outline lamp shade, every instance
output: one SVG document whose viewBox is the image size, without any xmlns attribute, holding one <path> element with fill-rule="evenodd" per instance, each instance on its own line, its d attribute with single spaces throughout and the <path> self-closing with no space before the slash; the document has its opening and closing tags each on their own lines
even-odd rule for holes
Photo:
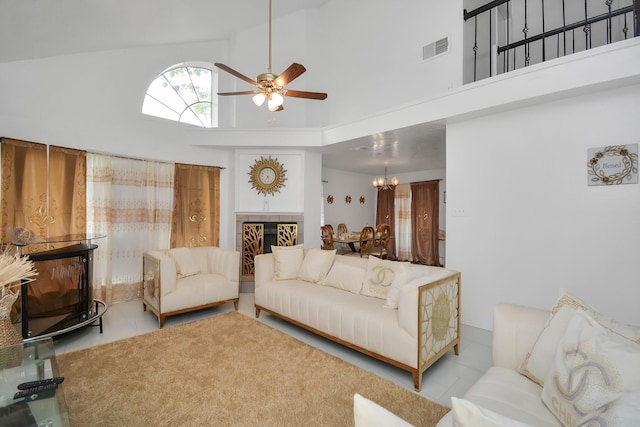
<svg viewBox="0 0 640 427">
<path fill-rule="evenodd" d="M 276 110 L 283 104 L 284 100 L 283 96 L 278 93 L 272 93 L 268 101 L 268 104 L 269 110 L 274 111 Z"/>
<path fill-rule="evenodd" d="M 266 97 L 265 96 L 263 93 L 259 93 L 252 97 L 252 99 L 256 106 L 260 107 L 264 102 Z"/>
</svg>

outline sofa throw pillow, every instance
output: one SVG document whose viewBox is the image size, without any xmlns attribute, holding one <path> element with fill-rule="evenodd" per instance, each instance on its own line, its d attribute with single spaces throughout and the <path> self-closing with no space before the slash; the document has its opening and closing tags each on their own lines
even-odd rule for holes
<svg viewBox="0 0 640 427">
<path fill-rule="evenodd" d="M 546 377 L 552 366 L 556 350 L 560 341 L 564 335 L 569 322 L 576 310 L 568 306 L 564 306 L 549 318 L 545 327 L 540 334 L 536 342 L 531 350 L 526 356 L 519 370 L 523 375 L 542 386 Z"/>
<path fill-rule="evenodd" d="M 478 406 L 467 400 L 453 397 L 451 398 L 452 406 L 452 422 L 453 427 L 534 427 L 528 424 L 518 421 Z"/>
<path fill-rule="evenodd" d="M 332 266 L 336 255 L 336 250 L 309 249 L 305 255 L 302 264 L 299 269 L 297 279 L 317 283 L 324 279 Z"/>
<path fill-rule="evenodd" d="M 383 299 L 387 298 L 389 290 L 393 281 L 396 269 L 401 264 L 393 261 L 383 260 L 374 256 L 369 256 L 367 269 L 361 293 L 364 295 Z"/>
<path fill-rule="evenodd" d="M 410 263 L 402 262 L 397 263 L 397 264 L 393 279 L 388 291 L 386 301 L 383 307 L 397 310 L 399 301 L 401 289 L 404 286 L 408 284 L 412 284 L 419 274 L 418 269 L 414 268 Z"/>
<path fill-rule="evenodd" d="M 296 279 L 304 257 L 304 253 L 303 244 L 292 246 L 270 246 L 274 257 L 275 264 L 274 279 L 277 280 L 283 280 Z"/>
<path fill-rule="evenodd" d="M 354 427 L 410 427 L 413 426 L 396 415 L 381 406 L 357 393 L 354 396 Z"/>
<path fill-rule="evenodd" d="M 556 353 L 553 368 L 545 380 L 542 395 L 543 402 L 564 426 L 589 425 L 626 426 L 636 426 L 640 424 L 640 345 L 624 338 L 601 325 L 585 311 L 578 310 L 572 316 Z"/>
<path fill-rule="evenodd" d="M 561 288 L 559 299 L 551 310 L 550 316 L 545 327 L 531 350 L 525 358 L 519 370 L 525 376 L 542 386 L 547 375 L 553 364 L 557 347 L 573 314 L 578 310 L 586 312 L 605 328 L 627 339 L 640 344 L 640 326 L 626 325 L 608 318 L 596 312 L 593 308 Z"/>
<path fill-rule="evenodd" d="M 177 269 L 177 273 L 178 277 L 185 277 L 201 273 L 200 270 L 192 255 L 190 249 L 185 247 L 186 248 L 174 248 L 167 251 L 168 255 L 175 261 Z"/>
<path fill-rule="evenodd" d="M 334 263 L 326 277 L 320 282 L 323 285 L 345 290 L 356 294 L 360 294 L 366 271 L 365 269 L 355 266 L 336 261 Z"/>
<path fill-rule="evenodd" d="M 561 290 L 561 295 L 556 305 L 552 310 L 552 313 L 562 306 L 568 305 L 577 310 L 582 310 L 588 313 L 594 320 L 607 329 L 621 336 L 638 344 L 640 344 L 640 325 L 627 325 L 605 316 L 596 311 L 593 307 L 584 302 L 576 296 L 570 294 L 562 288 Z"/>
</svg>

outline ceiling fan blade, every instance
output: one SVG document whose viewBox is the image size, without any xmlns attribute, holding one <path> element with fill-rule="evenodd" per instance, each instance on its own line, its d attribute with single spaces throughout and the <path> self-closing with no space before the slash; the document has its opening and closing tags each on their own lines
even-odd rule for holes
<svg viewBox="0 0 640 427">
<path fill-rule="evenodd" d="M 327 98 L 327 93 L 313 92 L 293 90 L 286 89 L 281 92 L 285 96 L 301 98 L 306 98 L 310 99 L 323 100 Z"/>
<path fill-rule="evenodd" d="M 241 95 L 246 95 L 257 94 L 261 92 L 257 90 L 252 90 L 250 91 L 228 92 L 221 93 L 219 92 L 216 94 L 220 96 Z"/>
<path fill-rule="evenodd" d="M 296 63 L 292 63 L 290 66 L 275 79 L 274 78 L 274 83 L 278 86 L 283 87 L 298 77 L 306 71 L 306 68 L 301 64 Z"/>
<path fill-rule="evenodd" d="M 281 105 L 275 110 L 274 110 L 275 112 L 284 110 L 284 106 L 282 105 Z"/>
<path fill-rule="evenodd" d="M 246 82 L 255 86 L 258 86 L 258 83 L 252 79 L 227 66 L 223 64 L 219 63 L 214 63 L 215 66 L 225 71 Z"/>
</svg>

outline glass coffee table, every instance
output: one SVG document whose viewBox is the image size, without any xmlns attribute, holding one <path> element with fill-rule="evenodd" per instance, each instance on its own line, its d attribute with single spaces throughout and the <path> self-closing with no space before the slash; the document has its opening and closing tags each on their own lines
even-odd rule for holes
<svg viewBox="0 0 640 427">
<path fill-rule="evenodd" d="M 0 348 L 0 426 L 51 427 L 70 426 L 68 411 L 63 392 L 64 383 L 59 385 L 53 396 L 32 400 L 28 397 L 24 398 L 14 399 L 19 384 L 40 379 L 52 378 L 60 376 L 56 360 L 52 337 L 33 340 L 22 344 Z M 22 357 L 20 363 L 20 353 Z"/>
</svg>

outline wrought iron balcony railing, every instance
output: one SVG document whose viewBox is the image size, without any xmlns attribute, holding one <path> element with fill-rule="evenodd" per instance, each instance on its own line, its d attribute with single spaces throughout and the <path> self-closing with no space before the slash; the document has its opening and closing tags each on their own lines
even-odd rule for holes
<svg viewBox="0 0 640 427">
<path fill-rule="evenodd" d="M 465 63 L 464 82 L 468 83 L 531 65 L 640 35 L 640 0 L 495 0 L 470 11 L 464 10 Z"/>
</svg>

